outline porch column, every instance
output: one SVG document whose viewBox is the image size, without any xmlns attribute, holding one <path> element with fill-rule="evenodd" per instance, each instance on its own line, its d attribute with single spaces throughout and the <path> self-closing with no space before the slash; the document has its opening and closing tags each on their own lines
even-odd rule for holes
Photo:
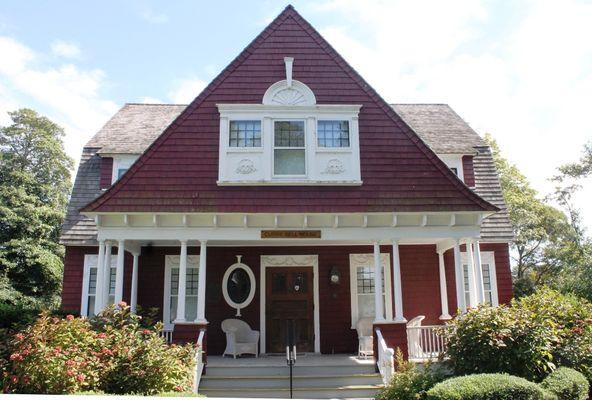
<svg viewBox="0 0 592 400">
<path fill-rule="evenodd" d="M 116 269 L 115 292 L 114 300 L 114 304 L 117 305 L 123 300 L 123 292 L 124 270 L 125 244 L 125 240 L 118 240 L 118 248 Z"/>
<path fill-rule="evenodd" d="M 103 269 L 104 269 L 105 249 L 105 241 L 99 241 L 98 256 L 96 268 L 96 282 L 95 293 L 94 314 L 96 315 L 102 311 L 103 298 L 103 287 L 105 283 L 104 276 L 105 275 Z M 89 312 L 90 315 L 90 309 Z"/>
<path fill-rule="evenodd" d="M 374 279 L 375 301 L 375 322 L 384 322 L 384 312 L 382 276 L 382 270 L 380 250 L 380 246 L 379 242 L 374 242 Z"/>
<path fill-rule="evenodd" d="M 448 301 L 447 294 L 447 287 L 445 267 L 444 256 L 444 251 L 438 251 L 439 267 L 440 294 L 441 300 L 441 309 L 442 313 L 439 319 L 442 320 L 450 320 L 451 318 L 449 311 Z"/>
<path fill-rule="evenodd" d="M 477 291 L 478 304 L 485 304 L 485 296 L 483 275 L 479 241 L 475 239 L 473 242 L 473 255 L 475 267 L 475 271 Z"/>
<path fill-rule="evenodd" d="M 403 314 L 402 284 L 398 241 L 393 239 L 392 244 L 393 266 L 393 286 L 395 305 L 395 316 L 394 321 L 398 323 L 406 323 L 407 321 Z"/>
<path fill-rule="evenodd" d="M 198 294 L 197 313 L 197 317 L 196 322 L 206 324 L 207 322 L 205 315 L 205 305 L 206 299 L 205 295 L 206 289 L 206 279 L 207 257 L 207 241 L 203 240 L 200 243 L 200 255 L 199 259 L 198 282 Z"/>
<path fill-rule="evenodd" d="M 109 305 L 109 299 L 111 280 L 111 268 L 112 244 L 109 240 L 105 242 L 106 247 L 105 252 L 104 269 L 103 267 L 104 278 L 104 282 L 102 296 L 102 303 L 101 310 L 105 308 Z"/>
<path fill-rule="evenodd" d="M 136 313 L 137 305 L 137 297 L 138 275 L 138 265 L 139 253 L 135 252 L 134 251 L 133 256 L 132 277 L 131 288 L 130 303 L 131 311 L 134 315 Z"/>
<path fill-rule="evenodd" d="M 460 249 L 460 244 L 458 239 L 456 239 L 454 245 L 455 274 L 456 288 L 457 306 L 462 312 L 466 312 L 466 305 L 464 291 L 464 286 L 463 269 L 461 260 Z"/>
<path fill-rule="evenodd" d="M 477 293 L 475 278 L 475 264 L 473 259 L 472 248 L 472 243 L 469 239 L 466 242 L 466 250 L 468 265 L 467 272 L 468 276 L 469 290 L 469 307 L 475 307 L 478 305 L 477 298 Z"/>
<path fill-rule="evenodd" d="M 180 323 L 185 322 L 185 311 L 186 289 L 186 281 L 187 259 L 187 241 L 181 241 L 180 257 L 179 268 L 179 282 L 178 286 L 177 307 L 177 316 L 173 323 Z"/>
</svg>

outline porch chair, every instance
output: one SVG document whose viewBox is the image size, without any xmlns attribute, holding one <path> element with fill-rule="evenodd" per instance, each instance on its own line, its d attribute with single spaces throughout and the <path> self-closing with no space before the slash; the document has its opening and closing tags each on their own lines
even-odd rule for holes
<svg viewBox="0 0 592 400">
<path fill-rule="evenodd" d="M 227 319 L 222 322 L 221 327 L 226 336 L 226 348 L 222 356 L 231 355 L 236 359 L 237 355 L 248 354 L 253 354 L 258 358 L 258 344 L 260 335 L 259 331 L 252 330 L 246 322 L 236 319 Z"/>
<path fill-rule="evenodd" d="M 423 358 L 423 350 L 421 344 L 421 329 L 407 329 L 408 345 L 408 350 L 410 358 Z M 410 320 L 407 324 L 407 328 L 417 328 L 421 327 L 422 321 L 426 318 L 422 314 Z"/>
<path fill-rule="evenodd" d="M 360 318 L 356 324 L 356 332 L 357 330 L 359 344 L 358 349 L 358 357 L 362 357 L 365 359 L 369 356 L 373 356 L 373 318 L 365 317 L 367 318 Z"/>
</svg>

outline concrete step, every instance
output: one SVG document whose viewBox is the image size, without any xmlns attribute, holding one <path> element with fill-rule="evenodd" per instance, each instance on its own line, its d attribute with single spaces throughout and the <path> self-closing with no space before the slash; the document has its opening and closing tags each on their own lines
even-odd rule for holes
<svg viewBox="0 0 592 400">
<path fill-rule="evenodd" d="M 204 377 L 217 376 L 251 376 L 255 377 L 262 376 L 285 376 L 289 374 L 289 368 L 286 366 L 276 366 L 278 365 L 266 366 L 253 365 L 251 366 L 213 366 L 207 365 Z M 294 368 L 294 375 L 302 376 L 333 375 L 373 374 L 375 371 L 374 365 L 354 364 L 350 365 L 346 365 L 342 365 L 300 366 L 296 365 Z"/>
<path fill-rule="evenodd" d="M 209 389 L 236 388 L 252 389 L 259 388 L 265 389 L 278 388 L 289 388 L 289 376 L 285 375 L 281 376 L 266 376 L 262 375 L 257 377 L 249 376 L 203 376 L 200 385 L 200 389 L 205 390 Z M 298 389 L 305 388 L 332 388 L 345 386 L 374 385 L 380 385 L 382 382 L 379 374 L 371 373 L 373 374 L 359 374 L 345 375 L 341 374 L 337 375 L 293 376 L 293 387 Z"/>
<path fill-rule="evenodd" d="M 382 389 L 382 385 L 346 385 L 348 386 L 321 388 L 298 388 L 293 390 L 293 398 L 298 399 L 349 399 L 374 398 L 378 390 Z M 290 398 L 289 388 L 285 389 L 279 389 L 275 388 L 265 389 L 258 388 L 256 389 L 212 389 L 200 390 L 199 393 L 208 397 L 245 398 Z"/>
</svg>

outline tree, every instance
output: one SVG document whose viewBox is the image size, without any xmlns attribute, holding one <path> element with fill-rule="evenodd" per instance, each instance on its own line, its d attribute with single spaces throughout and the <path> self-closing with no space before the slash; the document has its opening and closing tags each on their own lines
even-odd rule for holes
<svg viewBox="0 0 592 400">
<path fill-rule="evenodd" d="M 0 128 L 0 302 L 15 303 L 54 302 L 59 294 L 63 265 L 63 247 L 58 243 L 60 227 L 64 217 L 71 186 L 71 171 L 74 163 L 65 153 L 63 145 L 64 130 L 56 124 L 30 109 L 22 109 L 9 113 L 13 124 Z"/>
<path fill-rule="evenodd" d="M 532 293 L 536 286 L 544 284 L 557 286 L 562 272 L 565 266 L 565 260 L 559 256 L 565 244 L 569 239 L 570 226 L 564 213 L 545 202 L 531 186 L 527 179 L 516 166 L 510 163 L 502 156 L 498 145 L 489 133 L 485 139 L 492 149 L 492 153 L 500 178 L 500 182 L 505 202 L 508 208 L 509 217 L 514 229 L 515 237 L 511 244 L 515 264 L 513 270 L 514 277 L 515 295 L 520 296 Z"/>
</svg>

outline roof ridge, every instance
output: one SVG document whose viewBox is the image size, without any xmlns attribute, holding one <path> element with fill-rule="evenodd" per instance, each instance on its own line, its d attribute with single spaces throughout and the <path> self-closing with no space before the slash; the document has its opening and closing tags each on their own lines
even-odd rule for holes
<svg viewBox="0 0 592 400">
<path fill-rule="evenodd" d="M 123 104 L 126 105 L 137 105 L 156 106 L 187 106 L 190 104 L 172 103 L 152 103 L 132 102 L 127 102 Z"/>
<path fill-rule="evenodd" d="M 397 105 L 438 105 L 447 106 L 451 108 L 449 104 L 447 103 L 428 103 L 421 102 L 417 103 L 388 103 L 392 106 Z"/>
</svg>

